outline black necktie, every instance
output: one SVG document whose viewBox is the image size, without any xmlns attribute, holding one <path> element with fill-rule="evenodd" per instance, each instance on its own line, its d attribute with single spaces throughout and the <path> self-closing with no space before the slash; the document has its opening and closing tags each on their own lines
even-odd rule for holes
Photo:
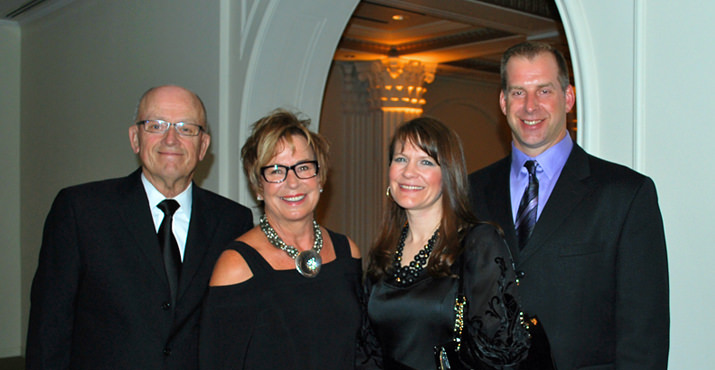
<svg viewBox="0 0 715 370">
<path fill-rule="evenodd" d="M 163 220 L 159 228 L 158 235 L 159 243 L 162 250 L 164 265 L 170 287 L 172 308 L 175 306 L 178 283 L 181 272 L 181 267 L 182 263 L 178 244 L 173 234 L 172 225 L 173 214 L 180 206 L 177 201 L 169 198 L 164 200 L 156 206 L 163 211 L 165 215 Z"/>
<path fill-rule="evenodd" d="M 537 163 L 533 160 L 529 160 L 524 164 L 529 174 L 529 181 L 522 198 L 519 207 L 515 224 L 516 231 L 520 249 L 524 247 L 532 233 L 536 220 L 538 200 L 538 181 L 536 174 Z"/>
</svg>

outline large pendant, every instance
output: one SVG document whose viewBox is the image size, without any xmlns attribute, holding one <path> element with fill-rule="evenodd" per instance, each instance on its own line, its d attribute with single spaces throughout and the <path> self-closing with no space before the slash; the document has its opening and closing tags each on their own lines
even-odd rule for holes
<svg viewBox="0 0 715 370">
<path fill-rule="evenodd" d="M 300 253 L 295 259 L 295 263 L 297 271 L 303 276 L 308 278 L 312 278 L 317 276 L 321 268 L 322 263 L 322 259 L 319 254 L 319 253 L 312 249 L 310 249 Z"/>
</svg>

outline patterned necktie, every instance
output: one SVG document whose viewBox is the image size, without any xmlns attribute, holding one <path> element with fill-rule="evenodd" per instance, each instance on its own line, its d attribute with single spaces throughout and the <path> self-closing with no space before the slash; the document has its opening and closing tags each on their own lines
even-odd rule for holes
<svg viewBox="0 0 715 370">
<path fill-rule="evenodd" d="M 526 244 L 532 232 L 536 222 L 538 199 L 538 181 L 536 174 L 537 163 L 533 160 L 529 160 L 524 165 L 527 169 L 529 176 L 529 181 L 522 198 L 519 207 L 515 224 L 515 228 L 519 243 L 519 248 L 522 249 Z"/>
<path fill-rule="evenodd" d="M 172 307 L 175 307 L 176 298 L 178 283 L 181 272 L 182 263 L 178 244 L 173 234 L 172 225 L 173 214 L 180 206 L 177 201 L 170 199 L 164 200 L 156 206 L 163 211 L 165 216 L 159 228 L 158 234 L 159 243 L 162 250 L 164 265 L 170 287 Z"/>
</svg>

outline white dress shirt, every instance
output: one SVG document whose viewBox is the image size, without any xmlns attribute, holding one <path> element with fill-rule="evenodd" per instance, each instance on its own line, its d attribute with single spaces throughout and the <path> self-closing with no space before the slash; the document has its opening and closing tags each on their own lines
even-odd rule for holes
<svg viewBox="0 0 715 370">
<path fill-rule="evenodd" d="M 192 206 L 192 189 L 193 183 L 190 183 L 187 189 L 172 199 L 176 200 L 180 206 L 173 215 L 172 230 L 180 251 L 182 262 L 184 258 L 186 242 L 187 237 Z M 157 233 L 164 217 L 164 212 L 156 206 L 167 198 L 157 190 L 151 183 L 142 172 L 141 176 L 142 182 L 149 201 L 151 212 Z"/>
</svg>

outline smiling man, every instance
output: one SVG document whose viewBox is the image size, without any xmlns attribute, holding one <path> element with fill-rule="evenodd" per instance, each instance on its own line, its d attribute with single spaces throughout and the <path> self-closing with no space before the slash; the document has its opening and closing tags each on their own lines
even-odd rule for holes
<svg viewBox="0 0 715 370">
<path fill-rule="evenodd" d="M 499 102 L 512 133 L 512 153 L 507 157 L 470 175 L 470 191 L 473 211 L 479 218 L 497 222 L 503 229 L 515 262 L 523 308 L 527 314 L 539 316 L 550 342 L 557 369 L 666 369 L 669 345 L 669 296 L 667 260 L 663 225 L 654 184 L 651 179 L 623 166 L 602 160 L 588 154 L 571 139 L 567 132 L 566 116 L 575 103 L 574 88 L 570 85 L 567 64 L 559 51 L 544 43 L 526 42 L 514 46 L 504 53 L 501 66 L 502 86 Z"/>
<path fill-rule="evenodd" d="M 198 369 L 198 320 L 213 265 L 226 244 L 252 227 L 251 212 L 247 208 L 199 187 L 192 182 L 194 171 L 206 154 L 210 142 L 204 105 L 196 94 L 179 86 L 161 86 L 149 90 L 140 98 L 134 123 L 129 128 L 130 145 L 141 161 L 141 168 L 126 177 L 80 185 L 64 189 L 58 194 L 46 219 L 38 267 L 32 286 L 26 360 L 28 369 Z"/>
</svg>

